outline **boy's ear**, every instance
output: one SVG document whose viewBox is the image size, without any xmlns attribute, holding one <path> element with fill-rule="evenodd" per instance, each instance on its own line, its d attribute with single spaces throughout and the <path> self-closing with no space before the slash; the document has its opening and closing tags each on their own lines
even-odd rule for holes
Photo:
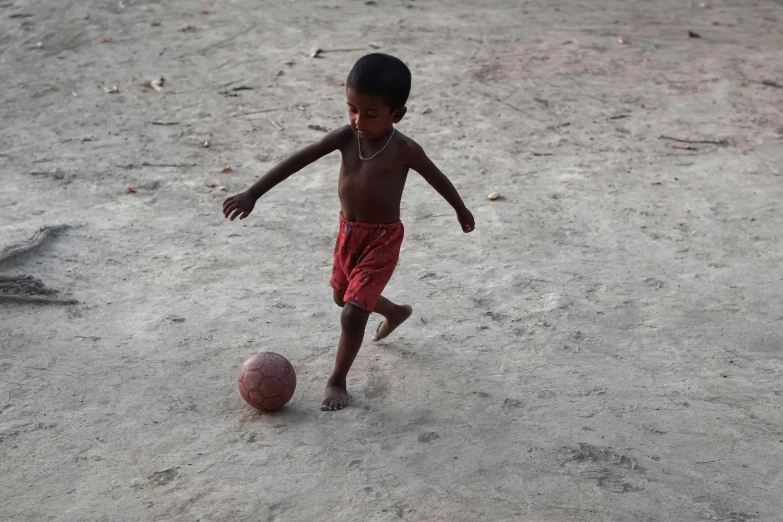
<svg viewBox="0 0 783 522">
<path fill-rule="evenodd" d="M 393 123 L 399 123 L 403 118 L 407 112 L 407 108 L 406 106 L 402 106 L 393 112 L 392 119 L 393 119 Z"/>
</svg>

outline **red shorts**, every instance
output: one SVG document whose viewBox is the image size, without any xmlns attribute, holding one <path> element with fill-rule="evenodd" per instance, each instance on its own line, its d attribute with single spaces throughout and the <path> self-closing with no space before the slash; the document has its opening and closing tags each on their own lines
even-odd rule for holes
<svg viewBox="0 0 783 522">
<path fill-rule="evenodd" d="M 330 284 L 337 291 L 344 294 L 343 301 L 368 312 L 373 312 L 378 299 L 392 275 L 397 264 L 404 233 L 404 228 L 402 222 L 387 225 L 372 224 L 346 221 L 341 212 L 340 217 L 340 229 L 334 253 L 334 264 Z"/>
</svg>

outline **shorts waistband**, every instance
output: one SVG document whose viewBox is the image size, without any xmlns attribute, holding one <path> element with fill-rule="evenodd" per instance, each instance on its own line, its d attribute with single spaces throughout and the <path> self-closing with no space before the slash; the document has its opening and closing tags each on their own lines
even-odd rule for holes
<svg viewBox="0 0 783 522">
<path fill-rule="evenodd" d="M 372 223 L 368 223 L 352 221 L 346 220 L 342 211 L 341 211 L 339 215 L 341 223 L 344 223 L 351 226 L 353 228 L 359 228 L 375 230 L 380 229 L 388 229 L 396 227 L 402 224 L 401 219 L 393 223 L 386 224 Z"/>
</svg>

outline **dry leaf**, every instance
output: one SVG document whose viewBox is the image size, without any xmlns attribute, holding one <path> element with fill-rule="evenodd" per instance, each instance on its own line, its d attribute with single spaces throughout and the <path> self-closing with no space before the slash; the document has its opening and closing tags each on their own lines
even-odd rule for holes
<svg viewBox="0 0 783 522">
<path fill-rule="evenodd" d="M 180 124 L 178 123 L 180 122 L 176 122 L 160 121 L 156 120 L 151 122 L 153 125 L 162 126 L 172 126 Z"/>
<path fill-rule="evenodd" d="M 692 31 L 688 31 L 688 36 L 691 38 L 701 38 L 701 36 L 699 34 Z"/>
<path fill-rule="evenodd" d="M 17 13 L 9 16 L 9 19 L 23 18 L 27 18 L 32 17 L 35 15 L 28 13 Z"/>
<path fill-rule="evenodd" d="M 104 87 L 103 89 L 105 93 L 110 94 L 116 93 L 120 91 L 116 85 L 112 85 L 111 87 Z"/>
<path fill-rule="evenodd" d="M 494 192 L 488 195 L 488 199 L 493 201 L 496 200 L 500 199 L 502 197 L 500 193 L 496 192 Z"/>
<path fill-rule="evenodd" d="M 197 27 L 192 25 L 186 25 L 180 29 L 180 32 L 195 32 L 197 31 Z"/>
<path fill-rule="evenodd" d="M 112 43 L 113 41 L 114 40 L 110 37 L 106 37 L 102 39 L 100 43 L 103 44 Z"/>
<path fill-rule="evenodd" d="M 309 57 L 312 58 L 320 57 L 323 51 L 322 49 L 315 47 L 310 50 Z"/>
<path fill-rule="evenodd" d="M 225 167 L 222 171 L 223 174 L 227 174 L 232 172 L 232 168 L 229 166 L 227 167 Z"/>
<path fill-rule="evenodd" d="M 326 127 L 319 125 L 313 124 L 308 125 L 309 130 L 310 129 L 323 132 L 328 132 L 328 130 Z"/>
<path fill-rule="evenodd" d="M 214 188 L 218 187 L 218 184 L 214 182 L 205 182 L 205 186 L 209 188 Z"/>
<path fill-rule="evenodd" d="M 137 192 L 134 188 L 130 187 L 127 190 L 127 194 L 136 194 Z"/>
<path fill-rule="evenodd" d="M 150 81 L 145 82 L 142 86 L 143 88 L 156 91 L 161 92 L 163 91 L 163 87 L 165 83 L 165 78 L 161 77 L 161 78 Z"/>
<path fill-rule="evenodd" d="M 28 47 L 28 50 L 38 50 L 42 49 L 43 45 L 44 44 L 40 41 L 38 42 L 32 46 Z"/>
</svg>

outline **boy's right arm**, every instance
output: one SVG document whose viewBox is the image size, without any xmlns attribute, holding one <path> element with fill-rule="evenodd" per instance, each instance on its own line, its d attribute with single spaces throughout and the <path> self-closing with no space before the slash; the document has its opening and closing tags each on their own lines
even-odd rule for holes
<svg viewBox="0 0 783 522">
<path fill-rule="evenodd" d="M 319 141 L 300 150 L 277 164 L 247 190 L 226 199 L 223 204 L 223 215 L 232 221 L 236 218 L 244 219 L 251 213 L 257 200 L 275 186 L 303 168 L 335 150 L 341 149 L 350 130 L 350 126 L 346 125 L 330 132 Z"/>
</svg>

